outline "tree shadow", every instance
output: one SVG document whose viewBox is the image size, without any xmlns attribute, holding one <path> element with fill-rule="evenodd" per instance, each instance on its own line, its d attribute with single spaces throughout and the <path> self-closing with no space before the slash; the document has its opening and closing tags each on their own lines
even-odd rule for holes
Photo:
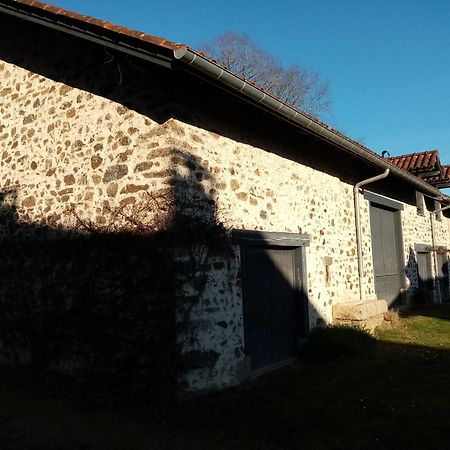
<svg viewBox="0 0 450 450">
<path fill-rule="evenodd" d="M 273 368 L 272 363 L 276 364 L 298 356 L 299 344 L 307 335 L 310 317 L 323 319 L 308 299 L 306 283 L 306 266 L 304 262 L 290 259 L 296 245 L 284 246 L 279 243 L 267 243 L 268 233 L 250 230 L 226 229 L 217 210 L 214 176 L 203 167 L 200 159 L 181 149 L 176 149 L 172 160 L 178 165 L 172 180 L 175 203 L 175 223 L 189 229 L 191 240 L 180 240 L 176 250 L 177 267 L 180 284 L 179 297 L 180 312 L 185 315 L 181 339 L 184 369 L 188 371 L 188 385 L 195 389 L 221 388 L 236 384 L 251 377 L 260 366 L 256 361 L 259 357 L 255 352 L 264 353 L 264 365 Z M 286 269 L 274 255 L 274 251 L 286 254 L 291 265 Z M 255 260 L 249 261 L 247 250 L 259 250 Z M 250 337 L 252 333 L 261 336 L 255 344 Z M 291 332 L 285 333 L 279 328 L 284 324 Z M 236 239 L 236 235 L 246 235 L 249 239 Z M 285 233 L 294 240 L 300 235 Z M 257 299 L 251 293 L 259 288 Z M 195 240 L 202 234 L 201 245 Z M 273 320 L 277 314 L 285 319 Z M 261 289 L 264 282 L 269 289 Z"/>
<path fill-rule="evenodd" d="M 168 232 L 142 233 L 120 232 L 116 233 L 63 228 L 35 223 L 25 223 L 19 220 L 14 206 L 1 206 L 2 227 L 0 268 L 3 275 L 0 287 L 0 325 L 1 359 L 3 366 L 27 370 L 34 374 L 61 373 L 94 391 L 113 393 L 111 397 L 144 392 L 153 398 L 170 397 L 169 393 L 177 389 L 177 365 L 176 323 L 174 315 L 173 268 L 163 256 L 162 249 L 168 238 Z"/>
<path fill-rule="evenodd" d="M 180 149 L 173 149 L 171 156 L 171 179 L 163 197 L 156 197 L 150 191 L 137 203 L 129 207 L 117 207 L 105 212 L 106 222 L 100 225 L 89 219 L 79 217 L 75 208 L 68 208 L 61 223 L 43 218 L 34 222 L 22 218 L 16 207 L 17 190 L 1 192 L 0 218 L 2 255 L 0 269 L 4 275 L 0 284 L 0 358 L 3 366 L 36 374 L 60 374 L 90 392 L 122 399 L 144 397 L 156 404 L 171 404 L 186 387 L 185 374 L 191 379 L 190 388 L 221 387 L 241 381 L 252 375 L 248 342 L 244 330 L 252 319 L 246 315 L 246 291 L 242 297 L 242 263 L 238 248 L 217 215 L 216 203 L 211 194 L 214 178 L 197 158 Z M 294 310 L 302 312 L 289 320 L 299 320 L 288 348 L 289 357 L 297 357 L 299 340 L 307 334 L 308 313 L 317 314 L 309 303 L 306 288 L 289 280 L 272 258 L 273 246 L 261 246 L 261 255 L 277 289 L 294 300 Z M 278 324 L 272 324 L 270 311 L 265 326 L 270 339 L 269 347 L 286 345 Z M 265 301 L 273 313 L 283 303 L 281 296 L 266 297 Z M 247 286 L 260 283 L 260 275 L 253 270 L 253 279 L 246 279 Z M 264 237 L 264 233 L 253 232 L 253 237 Z"/>
</svg>

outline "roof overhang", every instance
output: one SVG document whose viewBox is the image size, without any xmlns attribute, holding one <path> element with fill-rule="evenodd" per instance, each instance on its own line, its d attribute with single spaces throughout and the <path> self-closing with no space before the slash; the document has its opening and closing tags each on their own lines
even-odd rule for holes
<svg viewBox="0 0 450 450">
<path fill-rule="evenodd" d="M 450 180 L 445 180 L 447 181 L 437 182 L 433 183 L 434 186 L 440 189 L 445 188 L 450 188 Z"/>
<path fill-rule="evenodd" d="M 174 60 L 173 51 L 183 45 L 160 39 L 141 39 L 149 36 L 144 33 L 134 32 L 123 27 L 106 27 L 107 22 L 69 12 L 40 2 L 23 0 L 0 0 L 0 13 L 4 13 L 81 39 L 101 45 L 110 49 L 125 53 L 143 60 L 170 68 Z M 118 30 L 127 31 L 122 33 Z"/>
<path fill-rule="evenodd" d="M 438 176 L 442 173 L 441 172 L 440 170 L 436 170 L 434 171 L 433 171 L 418 173 L 417 176 L 423 179 L 429 178 L 431 177 Z"/>
<path fill-rule="evenodd" d="M 244 99 L 287 121 L 293 125 L 346 153 L 362 160 L 375 168 L 382 170 L 389 169 L 394 176 L 412 185 L 416 189 L 442 201 L 450 202 L 450 198 L 418 177 L 400 169 L 366 147 L 328 126 L 324 123 L 284 102 L 217 64 L 200 53 L 193 50 L 186 46 L 114 25 L 107 22 L 84 16 L 32 0 L 2 0 L 0 7 L 1 12 L 63 32 L 84 40 L 90 41 L 144 60 L 171 68 L 182 68 L 193 71 L 209 80 L 213 80 L 236 93 Z"/>
<path fill-rule="evenodd" d="M 450 202 L 450 198 L 418 177 L 400 169 L 366 147 L 340 133 L 313 117 L 283 102 L 239 77 L 200 54 L 188 48 L 184 47 L 174 51 L 175 57 L 189 66 L 194 68 L 209 77 L 250 98 L 254 103 L 267 109 L 286 120 L 311 134 L 360 159 L 381 170 L 389 169 L 392 174 L 413 185 L 417 189 L 437 199 Z"/>
</svg>

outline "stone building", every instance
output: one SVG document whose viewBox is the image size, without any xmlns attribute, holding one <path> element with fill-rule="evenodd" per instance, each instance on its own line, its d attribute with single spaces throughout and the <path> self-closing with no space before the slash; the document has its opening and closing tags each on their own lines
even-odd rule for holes
<svg viewBox="0 0 450 450">
<path fill-rule="evenodd" d="M 438 190 L 447 176 L 435 162 L 428 167 L 429 178 L 382 157 L 321 122 L 289 106 L 223 68 L 191 48 L 31 0 L 2 0 L 0 7 L 0 69 L 1 197 L 4 209 L 13 210 L 17 223 L 37 226 L 44 221 L 70 230 L 77 224 L 67 210 L 76 211 L 76 217 L 98 227 L 109 223 L 109 215 L 116 207 L 137 207 L 146 196 L 172 195 L 170 214 L 221 226 L 231 238 L 231 252 L 208 253 L 193 276 L 203 275 L 200 289 L 182 269 L 189 261 L 186 248 L 174 255 L 177 271 L 177 297 L 196 300 L 187 313 L 195 338 L 179 337 L 186 369 L 185 378 L 187 389 L 209 389 L 234 385 L 254 374 L 285 364 L 296 356 L 297 346 L 311 328 L 335 321 L 362 321 L 371 326 L 379 321 L 387 306 L 408 305 L 425 297 L 434 303 L 447 299 L 446 259 L 450 232 L 445 211 L 430 213 L 449 204 L 450 199 Z M 368 185 L 357 183 L 380 176 Z"/>
</svg>

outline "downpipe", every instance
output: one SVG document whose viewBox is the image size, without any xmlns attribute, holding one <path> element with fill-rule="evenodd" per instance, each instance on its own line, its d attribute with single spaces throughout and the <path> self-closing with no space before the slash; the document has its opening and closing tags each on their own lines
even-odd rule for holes
<svg viewBox="0 0 450 450">
<path fill-rule="evenodd" d="M 355 215 L 356 237 L 357 250 L 358 270 L 359 294 L 360 300 L 364 300 L 363 287 L 363 281 L 364 277 L 363 272 L 363 259 L 361 231 L 360 204 L 359 189 L 363 186 L 367 185 L 385 178 L 389 175 L 390 169 L 386 169 L 382 174 L 363 180 L 355 184 L 353 189 L 354 205 Z"/>
</svg>

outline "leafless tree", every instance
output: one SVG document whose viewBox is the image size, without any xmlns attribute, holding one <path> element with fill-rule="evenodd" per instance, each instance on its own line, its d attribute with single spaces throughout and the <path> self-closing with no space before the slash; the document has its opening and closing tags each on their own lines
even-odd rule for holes
<svg viewBox="0 0 450 450">
<path fill-rule="evenodd" d="M 331 108 L 331 102 L 330 85 L 328 81 L 324 80 L 315 72 L 296 65 L 285 67 L 278 58 L 263 49 L 246 34 L 237 34 L 231 30 L 219 35 L 210 42 L 206 42 L 202 46 L 205 52 L 226 68 L 248 80 L 294 106 L 310 114 L 317 116 L 330 112 Z"/>
</svg>

